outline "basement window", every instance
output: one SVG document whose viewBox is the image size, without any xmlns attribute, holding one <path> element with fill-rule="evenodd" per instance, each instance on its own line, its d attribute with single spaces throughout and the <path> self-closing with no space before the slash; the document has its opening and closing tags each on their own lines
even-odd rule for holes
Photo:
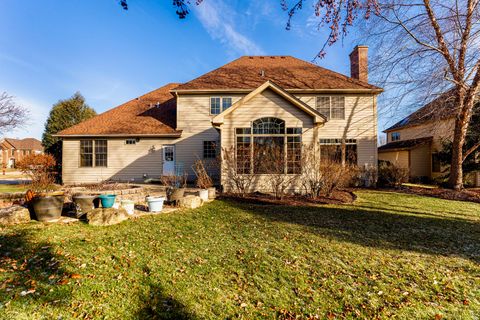
<svg viewBox="0 0 480 320">
<path fill-rule="evenodd" d="M 125 144 L 130 145 L 135 145 L 137 143 L 137 139 L 126 139 Z"/>
</svg>

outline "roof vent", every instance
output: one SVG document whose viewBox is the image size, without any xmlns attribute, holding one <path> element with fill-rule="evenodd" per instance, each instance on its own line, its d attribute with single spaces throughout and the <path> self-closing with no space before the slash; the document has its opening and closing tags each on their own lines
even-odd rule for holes
<svg viewBox="0 0 480 320">
<path fill-rule="evenodd" d="M 262 69 L 260 73 L 261 77 L 264 77 L 265 75 L 265 71 L 263 70 Z"/>
<path fill-rule="evenodd" d="M 160 107 L 160 102 L 157 102 L 155 106 L 158 108 Z"/>
</svg>

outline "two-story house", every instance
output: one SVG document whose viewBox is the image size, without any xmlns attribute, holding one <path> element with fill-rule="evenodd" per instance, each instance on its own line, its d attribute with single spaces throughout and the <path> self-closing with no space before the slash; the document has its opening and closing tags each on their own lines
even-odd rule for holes
<svg viewBox="0 0 480 320">
<path fill-rule="evenodd" d="M 220 155 L 219 149 L 235 148 L 238 157 L 250 157 L 254 150 L 264 144 L 276 144 L 284 147 L 288 158 L 298 162 L 289 166 L 299 165 L 301 157 L 301 145 L 317 143 L 331 154 L 339 153 L 340 145 L 344 142 L 354 155 L 354 162 L 361 166 L 377 166 L 377 117 L 376 98 L 383 90 L 368 83 L 368 47 L 358 45 L 350 55 L 351 77 L 340 74 L 290 56 L 244 56 L 184 84 L 169 84 L 65 130 L 57 135 L 63 139 L 63 180 L 65 184 L 90 183 L 108 179 L 133 181 L 156 177 L 184 170 L 193 178 L 192 165 L 196 159 L 211 159 Z M 254 168 L 243 168 L 248 172 L 255 172 Z"/>
<path fill-rule="evenodd" d="M 40 141 L 34 138 L 15 139 L 11 138 L 4 138 L 0 140 L 0 157 L 2 164 L 2 168 L 14 168 L 16 163 L 17 162 L 27 155 L 32 154 L 37 154 L 43 152 L 43 147 Z"/>
<path fill-rule="evenodd" d="M 383 160 L 408 169 L 409 173 L 411 179 L 416 180 L 424 178 L 434 179 L 445 175 L 446 168 L 441 165 L 438 152 L 442 150 L 444 142 L 453 140 L 453 135 L 455 123 L 456 108 L 452 92 L 448 91 L 385 130 L 387 137 L 387 143 L 379 147 L 378 152 L 379 160 Z M 473 185 L 480 186 L 480 172 L 476 172 L 470 177 L 468 177 Z"/>
</svg>

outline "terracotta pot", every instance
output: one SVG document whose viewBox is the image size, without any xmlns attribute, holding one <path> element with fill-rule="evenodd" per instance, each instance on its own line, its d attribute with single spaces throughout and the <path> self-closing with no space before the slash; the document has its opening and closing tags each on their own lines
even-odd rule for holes
<svg viewBox="0 0 480 320">
<path fill-rule="evenodd" d="M 38 221 L 46 222 L 58 219 L 61 217 L 64 201 L 64 194 L 54 194 L 45 196 L 39 195 L 35 196 L 32 200 L 31 203 L 35 216 Z"/>
</svg>

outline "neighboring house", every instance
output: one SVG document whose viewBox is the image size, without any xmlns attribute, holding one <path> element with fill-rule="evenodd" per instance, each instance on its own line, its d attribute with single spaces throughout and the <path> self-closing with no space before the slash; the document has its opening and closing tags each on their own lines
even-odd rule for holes
<svg viewBox="0 0 480 320">
<path fill-rule="evenodd" d="M 2 168 L 15 168 L 15 163 L 22 159 L 25 156 L 30 154 L 43 153 L 43 148 L 40 141 L 34 138 L 17 139 L 7 138 L 3 138 L 0 142 Z"/>
<path fill-rule="evenodd" d="M 133 181 L 186 171 L 193 180 L 192 165 L 196 159 L 214 159 L 221 149 L 235 148 L 238 157 L 251 157 L 254 148 L 271 143 L 283 146 L 289 160 L 282 170 L 292 174 L 292 168 L 300 164 L 302 144 L 319 143 L 324 156 L 339 156 L 343 140 L 354 155 L 353 161 L 361 166 L 375 166 L 377 162 L 377 122 L 376 97 L 383 90 L 368 83 L 368 47 L 357 46 L 350 56 L 351 66 L 351 78 L 290 56 L 244 56 L 193 80 L 182 84 L 169 84 L 61 132 L 57 135 L 63 139 L 63 180 L 65 184 L 90 183 L 108 179 Z M 242 168 L 246 172 L 256 172 L 254 167 Z M 224 187 L 229 188 L 224 175 L 221 182 Z M 260 179 L 256 189 L 262 189 Z M 268 177 L 268 172 L 258 176 Z"/>
<path fill-rule="evenodd" d="M 388 161 L 396 165 L 409 169 L 409 174 L 412 180 L 430 179 L 434 179 L 445 175 L 445 168 L 441 164 L 437 155 L 443 148 L 442 143 L 447 140 L 452 141 L 453 139 L 454 125 L 456 110 L 451 92 L 447 92 L 395 124 L 383 131 L 387 134 L 387 144 L 383 145 L 378 148 L 378 159 Z M 475 185 L 480 186 L 480 173 L 477 173 L 472 176 L 472 181 Z"/>
</svg>

